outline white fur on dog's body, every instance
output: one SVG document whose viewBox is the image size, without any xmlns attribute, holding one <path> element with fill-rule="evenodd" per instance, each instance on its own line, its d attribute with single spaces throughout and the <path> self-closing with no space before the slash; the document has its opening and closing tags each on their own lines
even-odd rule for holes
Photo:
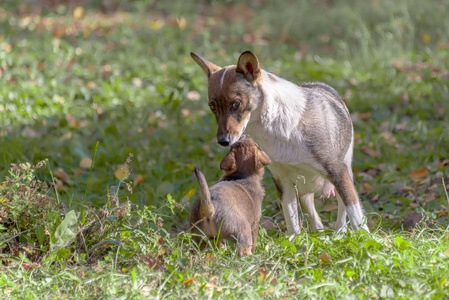
<svg viewBox="0 0 449 300">
<path fill-rule="evenodd" d="M 308 201 L 302 201 L 303 210 L 308 212 L 312 228 L 320 230 L 323 226 L 313 204 L 313 192 L 326 196 L 327 190 L 334 185 L 321 175 L 327 173 L 311 152 L 307 149 L 301 132 L 299 128 L 301 120 L 307 101 L 301 87 L 279 77 L 275 81 L 268 79 L 268 73 L 262 70 L 262 81 L 260 85 L 264 94 L 264 102 L 252 112 L 246 127 L 246 131 L 271 158 L 272 162 L 269 168 L 274 177 L 281 182 L 284 189 L 282 200 L 283 204 L 284 216 L 288 216 L 286 219 L 288 232 L 298 234 L 300 230 L 297 209 L 296 195 L 305 196 Z M 356 224 L 361 224 L 363 215 L 360 205 L 354 205 L 348 217 Z M 339 207 L 337 221 L 335 225 L 337 229 L 346 224 L 346 211 L 342 201 L 338 201 Z M 344 161 L 347 166 L 351 166 L 353 143 L 352 139 Z"/>
</svg>

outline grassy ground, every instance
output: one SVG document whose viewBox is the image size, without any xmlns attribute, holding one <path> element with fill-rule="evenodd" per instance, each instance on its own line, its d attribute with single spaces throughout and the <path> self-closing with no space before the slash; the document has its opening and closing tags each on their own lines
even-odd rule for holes
<svg viewBox="0 0 449 300">
<path fill-rule="evenodd" d="M 236 4 L 208 1 L 187 4 L 182 1 L 162 2 L 81 2 L 82 6 L 24 4 L 14 1 L 0 4 L 0 176 L 2 183 L 0 217 L 0 288 L 5 298 L 12 298 L 181 297 L 254 298 L 291 296 L 302 298 L 448 298 L 449 290 L 448 200 L 442 180 L 449 184 L 448 90 L 449 66 L 449 3 L 445 1 L 424 2 L 416 0 L 397 2 L 383 1 L 320 1 L 280 5 L 276 2 Z M 239 54 L 248 49 L 256 53 L 265 69 L 294 82 L 323 81 L 336 88 L 345 99 L 352 114 L 355 128 L 354 174 L 372 234 L 350 232 L 343 236 L 330 230 L 320 234 L 307 232 L 294 238 L 288 238 L 268 170 L 264 183 L 267 193 L 263 206 L 264 223 L 255 255 L 238 259 L 231 244 L 227 249 L 198 252 L 184 231 L 197 186 L 192 176 L 192 165 L 200 168 L 211 183 L 220 176 L 219 163 L 226 151 L 215 144 L 216 124 L 206 105 L 206 77 L 188 55 L 191 50 L 220 65 L 235 64 Z M 318 200 L 316 208 L 328 228 L 336 218 L 336 200 Z M 10 163 L 37 163 L 48 158 L 46 165 L 34 170 L 19 165 L 10 173 Z M 51 185 L 33 181 L 32 174 Z"/>
</svg>

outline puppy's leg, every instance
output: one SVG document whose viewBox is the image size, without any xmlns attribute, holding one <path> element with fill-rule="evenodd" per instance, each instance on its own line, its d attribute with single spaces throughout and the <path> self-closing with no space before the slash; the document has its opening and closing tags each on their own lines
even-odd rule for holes
<svg viewBox="0 0 449 300">
<path fill-rule="evenodd" d="M 358 196 L 352 181 L 350 172 L 348 171 L 348 167 L 343 163 L 339 165 L 334 167 L 330 172 L 331 179 L 337 191 L 339 197 L 342 201 L 345 207 L 350 220 L 353 227 L 357 230 L 359 230 L 361 226 L 365 231 L 369 232 L 369 230 L 365 223 L 362 225 L 364 215 L 362 210 Z"/>
<path fill-rule="evenodd" d="M 252 243 L 252 234 L 250 225 L 247 222 L 246 224 L 242 224 L 241 229 L 239 233 L 237 233 L 237 249 L 239 257 L 245 255 L 243 254 L 250 255 L 252 254 L 253 241 Z"/>
<path fill-rule="evenodd" d="M 257 222 L 257 223 L 253 225 L 252 232 L 252 247 L 251 249 L 254 254 L 255 251 L 257 238 L 258 236 L 259 226 L 259 222 Z"/>
<path fill-rule="evenodd" d="M 302 196 L 300 196 L 300 204 L 303 211 L 308 215 L 308 219 L 312 230 L 317 231 L 321 231 L 323 230 L 323 226 L 320 218 L 315 208 L 314 201 L 314 195 L 313 193 L 309 193 Z"/>
</svg>

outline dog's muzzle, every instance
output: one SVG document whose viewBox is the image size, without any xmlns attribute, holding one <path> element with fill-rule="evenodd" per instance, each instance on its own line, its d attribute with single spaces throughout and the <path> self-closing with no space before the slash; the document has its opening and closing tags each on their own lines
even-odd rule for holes
<svg viewBox="0 0 449 300">
<path fill-rule="evenodd" d="M 217 141 L 219 145 L 225 147 L 229 146 L 230 142 L 229 136 L 225 135 L 227 136 L 221 136 L 217 138 Z"/>
</svg>

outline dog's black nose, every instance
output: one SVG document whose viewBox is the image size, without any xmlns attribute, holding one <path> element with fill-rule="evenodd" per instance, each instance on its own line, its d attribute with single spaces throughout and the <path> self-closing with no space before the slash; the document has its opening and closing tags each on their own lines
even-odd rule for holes
<svg viewBox="0 0 449 300">
<path fill-rule="evenodd" d="M 218 139 L 218 144 L 224 147 L 229 146 L 229 137 L 222 137 Z"/>
</svg>

